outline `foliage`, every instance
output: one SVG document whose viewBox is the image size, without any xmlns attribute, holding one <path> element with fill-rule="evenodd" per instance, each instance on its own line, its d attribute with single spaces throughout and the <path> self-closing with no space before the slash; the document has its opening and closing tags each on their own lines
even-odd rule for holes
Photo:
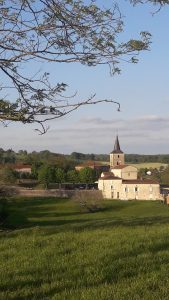
<svg viewBox="0 0 169 300">
<path fill-rule="evenodd" d="M 15 163 L 16 161 L 16 153 L 11 149 L 6 150 L 6 151 L 1 148 L 0 149 L 0 163 L 4 164 L 7 163 Z"/>
<path fill-rule="evenodd" d="M 74 183 L 79 183 L 80 179 L 79 176 L 79 172 L 78 172 L 75 170 L 71 170 L 67 172 L 67 182 Z"/>
<path fill-rule="evenodd" d="M 7 184 L 12 184 L 16 182 L 16 172 L 12 169 L 10 167 L 6 167 L 1 169 L 0 170 L 0 183 Z"/>
<path fill-rule="evenodd" d="M 33 179 L 38 179 L 38 171 L 41 166 L 41 164 L 37 162 L 36 162 L 32 164 L 31 171 L 31 175 Z"/>
<path fill-rule="evenodd" d="M 64 170 L 60 168 L 56 168 L 55 173 L 56 179 L 54 180 L 58 183 L 62 183 L 65 182 L 66 179 L 65 172 Z"/>
<path fill-rule="evenodd" d="M 0 198 L 0 225 L 1 227 L 4 223 L 8 215 L 8 208 L 7 199 L 3 198 Z"/>
<path fill-rule="evenodd" d="M 93 154 L 87 154 L 76 152 L 72 152 L 70 156 L 75 160 L 78 160 L 76 161 L 81 160 L 79 161 L 84 160 L 93 160 L 91 161 L 95 160 L 95 156 L 96 158 L 95 154 L 91 153 Z"/>
<path fill-rule="evenodd" d="M 2 121 L 19 121 L 23 123 L 36 123 L 41 124 L 42 128 L 41 133 L 46 132 L 47 128 L 42 124 L 47 120 L 59 118 L 75 110 L 83 105 L 95 104 L 101 102 L 116 103 L 119 111 L 120 104 L 110 99 L 95 99 L 95 94 L 87 99 L 76 101 L 64 95 L 67 85 L 62 82 L 53 85 L 51 84 L 48 72 L 31 74 L 27 71 L 27 65 L 40 62 L 63 63 L 80 63 L 89 66 L 96 66 L 102 64 L 108 65 L 112 74 L 120 72 L 119 63 L 122 59 L 133 63 L 137 62 L 136 56 L 140 51 L 148 49 L 150 41 L 150 34 L 142 31 L 140 39 L 132 39 L 123 43 L 119 41 L 119 36 L 123 29 L 123 20 L 117 4 L 115 3 L 109 8 L 101 8 L 95 0 L 88 1 L 80 0 L 65 0 L 67 1 L 55 0 L 51 1 L 45 0 L 34 1 L 34 0 L 17 1 L 13 0 L 4 0 L 0 2 L 0 29 L 1 33 L 0 46 L 0 72 L 2 80 L 1 84 L 0 111 L 0 116 Z M 9 101 L 4 97 L 4 93 L 8 89 Z M 13 98 L 16 93 L 16 99 Z"/>
<path fill-rule="evenodd" d="M 169 154 L 165 154 L 151 155 L 134 154 L 126 154 L 125 157 L 126 162 L 135 163 L 147 163 L 145 162 L 149 163 L 153 162 L 154 163 L 169 163 Z"/>
<path fill-rule="evenodd" d="M 34 151 L 29 153 L 25 150 L 21 150 L 17 152 L 13 151 L 12 149 L 4 150 L 0 147 L 0 164 L 11 164 L 15 163 L 28 164 L 34 165 L 35 163 L 37 170 L 44 162 L 45 164 L 47 160 L 51 165 L 55 165 L 59 168 L 63 168 L 66 171 L 73 170 L 76 165 L 80 162 L 81 163 L 84 161 L 97 161 L 105 164 L 109 162 L 109 154 L 92 154 L 94 153 L 89 154 L 74 152 L 69 155 L 65 155 L 57 153 L 50 152 L 49 150 L 39 151 L 41 152 Z M 125 154 L 125 159 L 127 163 L 158 163 L 169 164 L 169 154 L 148 155 L 134 154 Z"/>
<path fill-rule="evenodd" d="M 158 168 L 143 168 L 139 169 L 139 170 L 138 174 L 139 178 L 149 178 L 153 179 L 158 180 L 161 185 L 169 185 L 169 166 L 161 166 L 161 167 L 157 169 Z M 151 175 L 147 175 L 147 171 L 150 171 L 151 173 Z"/>
<path fill-rule="evenodd" d="M 42 166 L 39 170 L 38 174 L 38 178 L 39 182 L 43 184 L 46 189 L 48 188 L 50 181 L 51 183 L 51 178 L 52 176 L 50 175 L 53 175 L 51 171 L 51 169 L 49 165 L 46 165 Z"/>
<path fill-rule="evenodd" d="M 169 4 L 169 0 L 131 0 L 129 1 L 135 5 L 136 4 L 142 3 L 141 4 L 149 2 L 155 4 L 153 5 L 158 5 L 162 6 L 168 4 Z"/>
<path fill-rule="evenodd" d="M 160 173 L 161 177 L 161 183 L 164 185 L 169 185 L 169 165 L 168 167 L 161 171 L 160 170 L 161 175 Z"/>
<path fill-rule="evenodd" d="M 1 267 L 0 278 L 1 285 L 0 294 L 0 299 L 56 299 L 91 300 L 95 299 L 106 300 L 114 299 L 119 300 L 157 300 L 161 299 L 168 300 L 169 288 L 168 268 L 169 252 L 168 228 L 169 224 L 169 208 L 156 201 L 103 201 L 103 210 L 98 212 L 81 214 L 76 203 L 72 200 L 45 198 L 14 198 L 10 203 L 8 221 L 9 227 L 18 229 L 0 233 L 0 263 Z"/>
<path fill-rule="evenodd" d="M 96 172 L 94 169 L 87 167 L 86 168 L 82 168 L 79 172 L 79 177 L 81 182 L 84 183 L 94 183 L 96 180 L 97 179 Z"/>
</svg>

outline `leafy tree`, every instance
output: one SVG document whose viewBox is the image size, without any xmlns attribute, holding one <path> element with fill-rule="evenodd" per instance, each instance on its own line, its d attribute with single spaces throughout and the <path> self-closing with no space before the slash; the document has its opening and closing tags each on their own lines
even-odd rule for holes
<svg viewBox="0 0 169 300">
<path fill-rule="evenodd" d="M 4 151 L 1 147 L 0 149 L 0 163 L 3 163 L 3 159 Z"/>
<path fill-rule="evenodd" d="M 6 167 L 0 170 L 0 183 L 2 184 L 6 184 L 8 185 L 13 184 L 15 183 L 17 178 L 16 175 L 15 171 L 12 169 L 8 167 Z"/>
<path fill-rule="evenodd" d="M 169 166 L 162 172 L 161 173 L 161 183 L 165 185 L 169 185 Z"/>
<path fill-rule="evenodd" d="M 4 197 L 3 201 L 1 198 L 0 207 L 0 227 L 2 226 L 6 219 L 8 215 L 8 203 L 6 199 Z M 2 189 L 0 187 L 0 196 L 2 193 L 2 195 L 4 194 Z"/>
<path fill-rule="evenodd" d="M 111 8 L 100 8 L 96 0 L 91 0 L 86 4 L 86 0 L 41 0 L 37 1 L 31 0 L 4 0 L 0 2 L 0 30 L 1 34 L 0 43 L 0 74 L 1 82 L 0 111 L 0 118 L 3 122 L 8 121 L 19 121 L 23 123 L 36 123 L 41 124 L 42 128 L 41 132 L 43 133 L 48 129 L 44 126 L 44 122 L 50 119 L 60 118 L 82 106 L 102 102 L 116 103 L 119 110 L 121 105 L 111 99 L 96 99 L 94 95 L 84 100 L 75 101 L 71 98 L 63 96 L 67 86 L 63 81 L 52 86 L 48 72 L 31 74 L 27 70 L 27 64 L 34 61 L 38 62 L 67 63 L 80 63 L 89 66 L 96 66 L 102 64 L 107 64 L 110 68 L 112 74 L 120 72 L 119 63 L 123 58 L 133 63 L 137 62 L 136 56 L 140 51 L 149 49 L 150 35 L 146 32 L 142 32 L 140 39 L 133 39 L 119 43 L 119 35 L 123 30 L 123 20 L 117 4 L 114 3 Z M 3 96 L 8 94 L 9 101 Z"/>
<path fill-rule="evenodd" d="M 79 183 L 80 179 L 79 176 L 79 172 L 75 170 L 71 170 L 67 172 L 67 181 L 71 183 Z"/>
<path fill-rule="evenodd" d="M 55 179 L 57 183 L 61 183 L 65 182 L 66 176 L 66 175 L 63 169 L 59 168 L 56 168 L 55 174 L 56 178 L 57 179 Z"/>
<path fill-rule="evenodd" d="M 149 169 L 145 168 L 140 168 L 138 171 L 138 177 L 141 179 L 143 179 L 147 177 L 147 171 L 149 171 Z"/>
<path fill-rule="evenodd" d="M 155 5 L 160 5 L 160 7 L 164 6 L 165 4 L 169 4 L 169 0 L 130 0 L 130 2 L 134 4 L 134 5 L 140 3 L 142 4 L 145 3 L 149 2 Z"/>
<path fill-rule="evenodd" d="M 86 158 L 85 154 L 77 152 L 72 152 L 71 155 L 72 158 L 76 160 L 82 160 L 86 159 Z"/>
<path fill-rule="evenodd" d="M 41 164 L 37 162 L 36 162 L 32 164 L 31 173 L 33 179 L 38 179 L 38 171 L 41 166 Z"/>
<path fill-rule="evenodd" d="M 3 163 L 15 163 L 16 159 L 16 155 L 14 151 L 12 149 L 8 149 L 8 150 L 4 152 L 3 159 Z"/>
<path fill-rule="evenodd" d="M 83 183 L 94 183 L 96 179 L 96 173 L 94 169 L 88 167 L 81 169 L 79 172 L 80 181 Z"/>
<path fill-rule="evenodd" d="M 48 189 L 49 185 L 49 183 L 51 183 L 53 179 L 51 175 L 51 169 L 49 165 L 44 165 L 39 169 L 38 174 L 38 178 L 39 182 L 43 184 L 46 189 Z"/>
</svg>

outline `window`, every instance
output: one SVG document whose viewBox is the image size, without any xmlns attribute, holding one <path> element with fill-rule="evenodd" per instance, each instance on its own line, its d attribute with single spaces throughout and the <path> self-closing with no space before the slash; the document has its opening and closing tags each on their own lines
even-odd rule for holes
<svg viewBox="0 0 169 300">
<path fill-rule="evenodd" d="M 125 187 L 124 191 L 125 189 L 125 192 L 128 192 L 128 187 Z"/>
<path fill-rule="evenodd" d="M 135 192 L 138 192 L 138 187 L 136 185 L 135 190 Z"/>
<path fill-rule="evenodd" d="M 152 194 L 153 189 L 151 185 L 149 188 L 149 190 Z"/>
<path fill-rule="evenodd" d="M 118 154 L 118 159 L 120 157 Z"/>
</svg>

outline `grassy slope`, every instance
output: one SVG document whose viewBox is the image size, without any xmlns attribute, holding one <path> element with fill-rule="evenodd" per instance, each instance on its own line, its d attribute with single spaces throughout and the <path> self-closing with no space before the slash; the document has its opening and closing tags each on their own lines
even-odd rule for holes
<svg viewBox="0 0 169 300">
<path fill-rule="evenodd" d="M 46 199 L 39 198 L 29 199 L 16 199 L 11 202 L 11 209 L 9 219 L 10 226 L 17 229 L 0 232 L 0 264 L 1 268 L 0 277 L 0 299 L 7 300 L 14 299 L 18 300 L 25 299 L 90 300 L 96 299 L 107 300 L 111 299 L 142 300 L 168 299 L 169 289 L 169 279 L 168 275 L 169 265 L 169 208 L 158 202 L 135 202 L 105 201 L 105 211 L 89 214 L 79 214 L 79 209 L 72 200 Z"/>
</svg>

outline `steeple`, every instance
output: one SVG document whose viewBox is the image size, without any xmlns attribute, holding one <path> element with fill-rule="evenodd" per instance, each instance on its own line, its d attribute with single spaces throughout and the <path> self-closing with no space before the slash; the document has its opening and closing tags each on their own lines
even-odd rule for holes
<svg viewBox="0 0 169 300">
<path fill-rule="evenodd" d="M 114 146 L 114 150 L 110 153 L 123 153 L 123 151 L 121 151 L 120 147 L 119 138 L 118 140 L 118 136 L 117 134 Z"/>
<path fill-rule="evenodd" d="M 115 140 L 114 149 L 110 154 L 110 169 L 116 166 L 123 165 L 125 164 L 124 155 L 123 151 L 121 151 L 120 147 L 119 138 L 118 140 L 118 135 L 117 135 Z"/>
</svg>

